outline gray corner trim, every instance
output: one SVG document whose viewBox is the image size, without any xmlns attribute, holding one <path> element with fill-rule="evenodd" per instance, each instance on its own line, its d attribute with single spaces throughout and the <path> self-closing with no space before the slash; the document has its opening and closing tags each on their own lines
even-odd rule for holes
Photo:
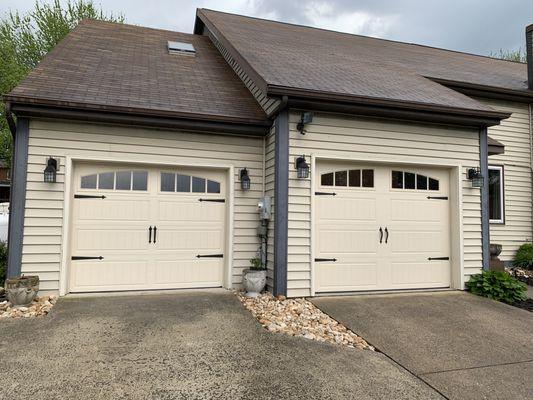
<svg viewBox="0 0 533 400">
<path fill-rule="evenodd" d="M 488 170 L 488 141 L 487 128 L 482 128 L 479 135 L 480 141 L 480 168 L 484 177 L 483 186 L 481 189 L 481 212 L 482 234 L 482 262 L 484 271 L 489 269 L 490 251 L 489 247 L 490 241 L 490 231 L 489 208 L 489 193 Z"/>
<path fill-rule="evenodd" d="M 527 64 L 528 82 L 528 87 L 530 90 L 533 89 L 533 25 L 529 25 L 526 29 L 526 60 Z"/>
<path fill-rule="evenodd" d="M 15 277 L 21 275 L 21 267 L 24 225 L 25 204 L 26 196 L 27 171 L 29 133 L 29 120 L 26 118 L 17 118 L 17 125 L 16 134 L 14 138 L 12 166 L 12 182 L 10 196 L 10 209 L 8 233 L 8 264 L 7 277 Z"/>
<path fill-rule="evenodd" d="M 289 175 L 289 113 L 287 108 L 281 110 L 276 119 L 275 124 L 275 203 L 274 201 L 275 213 L 274 256 L 274 295 L 287 295 L 287 272 L 288 250 L 288 197 Z"/>
</svg>

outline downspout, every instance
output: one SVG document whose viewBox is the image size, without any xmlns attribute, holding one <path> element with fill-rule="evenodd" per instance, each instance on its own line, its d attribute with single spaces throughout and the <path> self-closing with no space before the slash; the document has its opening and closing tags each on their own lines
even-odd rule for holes
<svg viewBox="0 0 533 400">
<path fill-rule="evenodd" d="M 15 141 L 16 131 L 17 127 L 11 110 L 11 103 L 6 101 L 5 106 L 5 114 L 6 118 L 10 131 L 12 135 L 12 149 L 13 151 Z M 14 152 L 12 151 L 10 163 L 10 177 L 11 175 L 10 190 L 9 200 L 8 215 L 10 207 L 13 203 L 13 181 L 12 181 L 14 174 L 13 175 L 14 167 Z M 11 224 L 8 220 L 8 229 L 7 242 L 9 245 L 11 234 Z"/>
<path fill-rule="evenodd" d="M 13 115 L 11 111 L 11 104 L 10 102 L 6 102 L 5 107 L 5 114 L 8 125 L 13 139 L 15 138 L 16 132 L 16 124 L 14 120 Z"/>
<path fill-rule="evenodd" d="M 489 202 L 489 192 L 488 169 L 488 140 L 487 127 L 482 127 L 479 132 L 480 154 L 480 169 L 484 178 L 483 181 L 483 185 L 481 189 L 481 214 L 482 236 L 482 265 L 484 270 L 489 270 L 490 262 L 490 237 Z"/>
</svg>

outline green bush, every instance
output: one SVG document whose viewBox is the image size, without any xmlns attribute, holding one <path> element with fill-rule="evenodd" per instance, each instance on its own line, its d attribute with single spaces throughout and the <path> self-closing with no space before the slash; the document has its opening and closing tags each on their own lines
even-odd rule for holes
<svg viewBox="0 0 533 400">
<path fill-rule="evenodd" d="M 526 300 L 526 285 L 510 275 L 506 272 L 502 271 L 483 271 L 481 274 L 473 275 L 466 284 L 467 289 L 474 294 L 511 304 L 521 301 Z"/>
<path fill-rule="evenodd" d="M 0 287 L 3 287 L 7 272 L 7 246 L 6 242 L 0 241 Z"/>
<path fill-rule="evenodd" d="M 528 269 L 533 269 L 533 243 L 526 243 L 521 245 L 516 254 L 513 264 L 516 267 Z"/>
</svg>

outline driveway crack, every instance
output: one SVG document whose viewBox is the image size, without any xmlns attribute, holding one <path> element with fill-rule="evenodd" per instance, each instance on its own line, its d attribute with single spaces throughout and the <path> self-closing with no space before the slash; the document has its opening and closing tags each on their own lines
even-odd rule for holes
<svg viewBox="0 0 533 400">
<path fill-rule="evenodd" d="M 531 360 L 526 360 L 513 362 L 501 363 L 470 367 L 450 369 L 429 372 L 425 372 L 418 374 L 421 376 L 443 373 L 461 371 L 480 369 L 500 366 L 504 366 L 521 364 L 526 363 L 533 362 L 533 359 L 529 359 Z"/>
</svg>

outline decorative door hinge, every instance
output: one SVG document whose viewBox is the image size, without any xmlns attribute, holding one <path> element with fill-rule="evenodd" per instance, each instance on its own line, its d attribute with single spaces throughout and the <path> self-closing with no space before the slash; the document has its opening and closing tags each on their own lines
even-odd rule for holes
<svg viewBox="0 0 533 400">
<path fill-rule="evenodd" d="M 104 199 L 107 197 L 103 195 L 88 195 L 80 194 L 76 194 L 75 193 L 74 198 L 82 199 L 97 198 Z"/>
<path fill-rule="evenodd" d="M 73 256 L 72 255 L 71 260 L 95 260 L 95 259 L 99 260 L 103 260 L 105 258 L 102 256 Z"/>
</svg>

